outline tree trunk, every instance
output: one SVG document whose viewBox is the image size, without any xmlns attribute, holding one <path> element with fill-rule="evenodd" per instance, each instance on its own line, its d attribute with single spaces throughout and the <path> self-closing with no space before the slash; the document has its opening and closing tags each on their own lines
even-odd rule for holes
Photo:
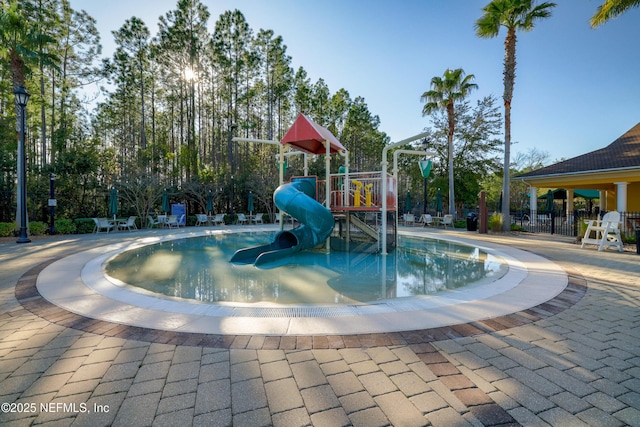
<svg viewBox="0 0 640 427">
<path fill-rule="evenodd" d="M 511 129 L 511 104 L 515 79 L 516 57 L 516 33 L 515 28 L 509 28 L 505 42 L 504 79 L 504 88 L 505 126 L 505 136 L 504 159 L 503 167 L 504 171 L 503 182 L 503 197 L 502 201 L 503 231 L 510 231 L 510 163 Z"/>
</svg>

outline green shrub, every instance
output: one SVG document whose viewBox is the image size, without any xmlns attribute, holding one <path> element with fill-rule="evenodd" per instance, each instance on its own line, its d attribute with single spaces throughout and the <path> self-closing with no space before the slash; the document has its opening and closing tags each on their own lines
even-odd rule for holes
<svg viewBox="0 0 640 427">
<path fill-rule="evenodd" d="M 0 237 L 10 237 L 14 235 L 15 227 L 15 223 L 11 223 L 3 222 L 4 223 L 0 223 Z"/>
<path fill-rule="evenodd" d="M 95 227 L 95 223 L 92 218 L 76 218 L 74 220 L 75 228 L 75 232 L 79 234 L 87 234 L 92 233 Z"/>
<path fill-rule="evenodd" d="M 72 234 L 76 232 L 76 227 L 75 223 L 71 220 L 67 219 L 57 219 L 54 224 L 55 232 L 59 234 Z"/>
<path fill-rule="evenodd" d="M 46 223 L 39 221 L 34 221 L 29 223 L 29 231 L 31 235 L 44 235 L 48 229 L 49 227 Z"/>
<path fill-rule="evenodd" d="M 520 232 L 527 231 L 524 227 L 519 224 L 515 223 L 512 223 L 510 229 L 511 227 L 511 231 L 518 231 Z"/>
<path fill-rule="evenodd" d="M 503 220 L 502 215 L 499 213 L 493 213 L 489 218 L 488 227 L 491 231 L 498 232 L 502 231 L 502 226 Z"/>
</svg>

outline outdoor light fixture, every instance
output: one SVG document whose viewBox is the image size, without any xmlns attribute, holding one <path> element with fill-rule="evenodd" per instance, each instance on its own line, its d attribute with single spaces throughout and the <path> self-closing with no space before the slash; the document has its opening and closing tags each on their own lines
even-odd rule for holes
<svg viewBox="0 0 640 427">
<path fill-rule="evenodd" d="M 23 86 L 20 86 L 14 90 L 16 106 L 19 107 L 19 117 L 18 130 L 20 133 L 20 139 L 18 147 L 18 193 L 19 200 L 18 213 L 20 220 L 20 229 L 19 236 L 16 243 L 26 243 L 31 242 L 27 235 L 26 189 L 26 162 L 25 143 L 26 121 L 26 107 L 30 96 Z"/>
</svg>

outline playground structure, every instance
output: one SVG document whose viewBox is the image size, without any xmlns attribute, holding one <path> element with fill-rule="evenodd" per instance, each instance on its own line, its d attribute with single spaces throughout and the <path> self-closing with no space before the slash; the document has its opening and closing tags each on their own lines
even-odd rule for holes
<svg viewBox="0 0 640 427">
<path fill-rule="evenodd" d="M 280 145 L 279 164 L 279 186 L 274 193 L 274 201 L 278 209 L 298 221 L 300 225 L 290 230 L 284 230 L 284 221 L 280 222 L 281 229 L 271 244 L 239 250 L 232 258 L 232 262 L 261 265 L 301 250 L 313 248 L 325 242 L 326 251 L 335 250 L 386 254 L 395 248 L 397 243 L 397 211 L 398 207 L 397 186 L 397 155 L 404 153 L 426 156 L 432 153 L 412 150 L 397 150 L 394 154 L 394 165 L 393 174 L 388 174 L 387 150 L 422 138 L 426 134 L 420 134 L 385 147 L 382 154 L 382 170 L 369 172 L 349 172 L 349 153 L 332 133 L 301 113 L 280 143 L 276 141 L 234 138 L 235 141 L 242 141 L 275 144 Z M 325 156 L 326 180 L 320 180 L 313 176 L 292 177 L 290 183 L 284 183 L 284 163 L 286 146 L 303 153 Z M 338 174 L 330 174 L 331 156 L 338 152 L 345 160 Z"/>
</svg>

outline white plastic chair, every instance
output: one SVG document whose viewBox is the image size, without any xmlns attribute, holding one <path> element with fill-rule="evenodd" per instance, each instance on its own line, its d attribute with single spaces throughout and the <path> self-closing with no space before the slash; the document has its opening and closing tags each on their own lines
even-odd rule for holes
<svg viewBox="0 0 640 427">
<path fill-rule="evenodd" d="M 108 219 L 106 218 L 93 218 L 95 225 L 94 229 L 94 233 L 100 233 L 102 229 L 103 231 L 104 229 L 106 233 L 109 233 L 114 227 L 115 229 L 115 224 Z"/>
<path fill-rule="evenodd" d="M 248 222 L 248 220 L 245 214 L 244 213 L 240 213 L 238 214 L 237 215 L 237 223 L 240 224 L 247 224 Z"/>
<path fill-rule="evenodd" d="M 224 225 L 224 214 L 216 214 L 210 218 L 213 225 L 218 225 L 216 224 Z"/>
<path fill-rule="evenodd" d="M 169 215 L 166 219 L 166 225 L 170 228 L 178 228 L 179 225 L 178 220 L 178 216 L 176 215 Z"/>
<path fill-rule="evenodd" d="M 257 213 L 252 216 L 251 221 L 256 224 L 263 224 L 263 213 Z"/>
<path fill-rule="evenodd" d="M 404 225 L 406 226 L 411 225 L 415 225 L 415 218 L 414 214 L 407 213 L 406 215 L 405 213 L 403 217 L 404 221 Z"/>
<path fill-rule="evenodd" d="M 442 221 L 441 220 L 441 224 L 445 229 L 447 226 L 451 226 L 453 229 L 454 224 L 453 219 L 453 215 L 451 214 L 446 214 L 445 216 L 444 214 Z"/>
<path fill-rule="evenodd" d="M 433 223 L 434 222 L 432 216 L 429 214 L 422 214 L 420 218 L 420 219 L 419 223 L 423 225 L 424 226 L 431 226 Z"/>
<path fill-rule="evenodd" d="M 197 221 L 196 222 L 195 226 L 197 226 L 206 225 L 208 222 L 208 218 L 206 214 L 196 214 Z"/>
<path fill-rule="evenodd" d="M 157 226 L 162 226 L 163 224 L 164 223 L 158 220 L 154 220 L 154 219 L 151 215 L 147 215 L 147 228 L 153 228 Z"/>
<path fill-rule="evenodd" d="M 617 247 L 620 253 L 624 251 L 619 228 L 620 220 L 620 213 L 616 211 L 611 211 L 604 215 L 601 220 L 587 220 L 588 227 L 582 240 L 581 249 L 586 244 L 598 245 L 598 251 L 603 251 L 606 247 L 611 246 Z M 592 233 L 594 234 L 592 238 Z"/>
<path fill-rule="evenodd" d="M 118 228 L 123 230 L 126 229 L 129 231 L 137 230 L 137 226 L 135 222 L 136 218 L 136 216 L 131 216 L 125 221 L 124 221 L 118 223 Z"/>
</svg>

